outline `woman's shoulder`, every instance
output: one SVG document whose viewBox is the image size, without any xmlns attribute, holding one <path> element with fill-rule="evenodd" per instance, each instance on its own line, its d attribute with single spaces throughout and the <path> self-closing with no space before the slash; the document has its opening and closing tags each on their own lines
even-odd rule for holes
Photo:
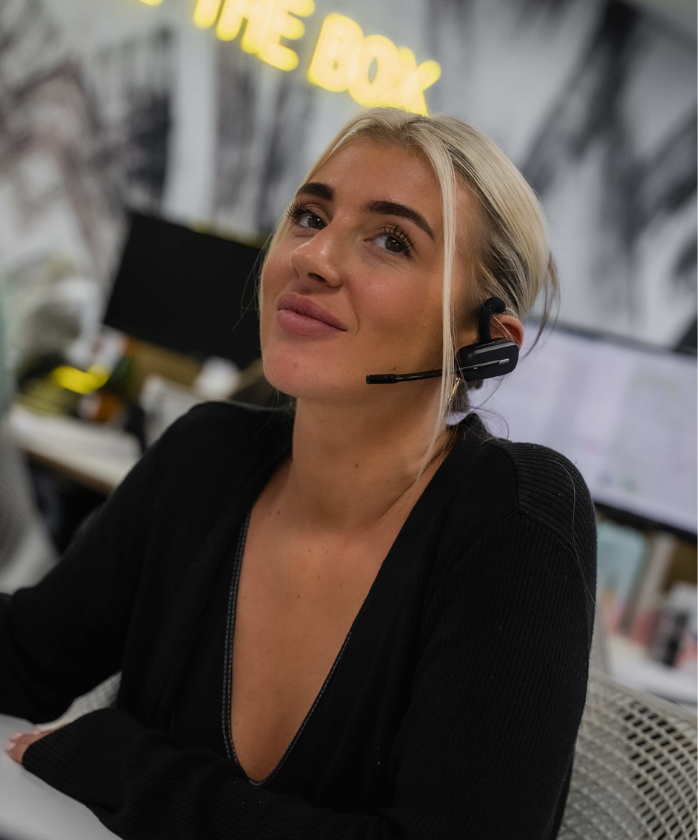
<svg viewBox="0 0 698 840">
<path fill-rule="evenodd" d="M 595 530 L 594 506 L 588 486 L 577 466 L 565 455 L 545 445 L 499 439 L 495 444 L 509 459 L 516 477 L 518 493 L 517 503 L 520 512 L 556 532 L 563 541 L 570 541 L 580 528 Z"/>
<path fill-rule="evenodd" d="M 596 526 L 593 501 L 587 483 L 576 465 L 565 455 L 547 446 L 535 443 L 509 440 L 491 435 L 480 418 L 471 419 L 460 441 L 460 451 L 468 456 L 458 460 L 463 475 L 469 474 L 468 486 L 471 494 L 475 486 L 481 502 L 491 510 L 493 518 L 501 522 L 516 515 L 523 516 L 552 531 L 565 543 L 572 544 L 582 538 L 591 544 L 595 541 Z"/>
<path fill-rule="evenodd" d="M 563 454 L 547 446 L 534 443 L 514 441 L 493 436 L 478 417 L 464 426 L 448 461 L 448 499 L 443 506 L 444 518 L 439 522 L 438 551 L 433 577 L 434 587 L 438 587 L 456 567 L 471 571 L 478 555 L 487 559 L 484 568 L 493 576 L 492 585 L 500 588 L 506 582 L 513 592 L 546 563 L 546 568 L 574 576 L 579 571 L 586 593 L 595 591 L 597 555 L 596 521 L 593 502 L 587 485 L 578 468 Z"/>
</svg>

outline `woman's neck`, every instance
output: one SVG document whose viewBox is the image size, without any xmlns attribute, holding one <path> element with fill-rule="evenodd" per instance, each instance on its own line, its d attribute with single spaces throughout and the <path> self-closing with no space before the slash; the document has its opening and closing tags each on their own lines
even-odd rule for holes
<svg viewBox="0 0 698 840">
<path fill-rule="evenodd" d="M 432 433 L 434 413 L 425 413 L 423 405 L 401 412 L 392 411 L 390 416 L 378 417 L 374 406 L 370 412 L 358 407 L 298 400 L 294 425 L 292 458 L 285 471 L 279 489 L 286 511 L 291 512 L 300 531 L 353 535 L 370 532 L 395 522 L 401 523 L 447 454 L 452 437 L 445 432 L 434 449 L 429 465 L 417 480 Z"/>
</svg>

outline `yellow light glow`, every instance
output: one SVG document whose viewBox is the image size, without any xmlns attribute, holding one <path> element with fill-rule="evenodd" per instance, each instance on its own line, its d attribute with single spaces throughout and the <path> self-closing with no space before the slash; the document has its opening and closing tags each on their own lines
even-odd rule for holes
<svg viewBox="0 0 698 840">
<path fill-rule="evenodd" d="M 263 20 L 264 12 L 261 3 L 257 3 L 253 0 L 225 0 L 216 31 L 217 36 L 222 40 L 231 40 L 238 36 L 244 18 L 248 20 L 247 25 L 249 29 L 261 15 Z"/>
<path fill-rule="evenodd" d="M 365 106 L 392 106 L 423 114 L 428 113 L 423 91 L 440 77 L 441 69 L 436 61 L 428 61 L 418 66 L 413 52 L 405 47 L 398 48 L 389 39 L 379 35 L 364 36 L 360 26 L 350 18 L 334 13 L 325 17 L 308 72 L 308 81 L 332 92 L 348 91 L 354 100 Z"/>
<path fill-rule="evenodd" d="M 241 46 L 245 51 L 255 54 L 267 63 L 283 70 L 293 70 L 298 64 L 298 56 L 293 50 L 280 43 L 281 38 L 296 40 L 302 37 L 305 31 L 304 25 L 295 15 L 306 17 L 312 14 L 315 9 L 314 0 L 226 0 L 219 18 L 216 33 L 221 40 L 233 40 L 239 33 L 244 19 L 246 24 Z"/>
<path fill-rule="evenodd" d="M 87 372 L 68 366 L 59 366 L 52 371 L 51 376 L 52 380 L 65 389 L 81 394 L 88 394 L 95 391 L 107 382 L 110 374 L 108 370 L 100 366 L 92 366 Z"/>
<path fill-rule="evenodd" d="M 208 28 L 214 24 L 218 16 L 222 0 L 198 0 L 193 16 L 193 20 L 196 26 L 200 28 Z"/>
<path fill-rule="evenodd" d="M 436 82 L 441 77 L 441 67 L 436 61 L 430 60 L 424 62 L 418 66 L 413 52 L 407 48 L 402 47 L 398 49 L 401 67 L 401 77 L 399 85 L 401 100 L 405 109 L 422 114 L 427 115 L 427 107 L 423 92 L 427 88 Z"/>
<path fill-rule="evenodd" d="M 161 0 L 141 0 L 141 2 L 147 5 L 154 6 L 158 5 L 163 1 Z"/>
<path fill-rule="evenodd" d="M 378 35 L 365 36 L 359 24 L 344 15 L 332 13 L 325 17 L 307 74 L 308 81 L 331 92 L 348 91 L 354 100 L 364 106 L 384 105 L 402 108 L 416 113 L 428 114 L 424 91 L 441 77 L 441 66 L 435 61 L 429 60 L 418 65 L 414 53 L 406 47 L 398 47 L 386 37 Z M 221 40 L 233 40 L 239 35 L 245 22 L 241 48 L 279 69 L 289 71 L 297 67 L 299 60 L 295 51 L 280 43 L 281 39 L 298 40 L 305 34 L 305 26 L 297 17 L 307 17 L 315 11 L 314 0 L 197 0 L 194 16 L 194 23 L 201 28 L 211 27 L 217 20 L 216 33 Z"/>
<path fill-rule="evenodd" d="M 311 83 L 333 92 L 347 91 L 350 83 L 349 69 L 352 56 L 360 49 L 364 37 L 361 27 L 351 19 L 333 12 L 325 17 L 308 72 L 308 79 Z"/>
<path fill-rule="evenodd" d="M 349 92 L 353 99 L 362 105 L 370 107 L 377 105 L 401 105 L 398 86 L 400 79 L 401 68 L 397 48 L 389 39 L 379 35 L 372 35 L 364 38 L 359 50 L 355 52 L 350 61 L 349 70 L 350 85 Z M 375 61 L 375 70 L 373 79 L 368 78 Z"/>
</svg>

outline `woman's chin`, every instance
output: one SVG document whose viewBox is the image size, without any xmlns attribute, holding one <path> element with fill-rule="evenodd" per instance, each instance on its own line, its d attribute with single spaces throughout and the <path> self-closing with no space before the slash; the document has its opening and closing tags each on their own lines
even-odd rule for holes
<svg viewBox="0 0 698 840">
<path fill-rule="evenodd" d="M 337 387 L 337 383 L 324 383 L 317 380 L 312 381 L 302 377 L 281 377 L 267 378 L 272 386 L 283 394 L 293 398 L 317 401 L 333 401 L 350 398 L 352 396 L 347 394 L 347 390 Z M 352 398 L 356 399 L 355 393 Z"/>
<path fill-rule="evenodd" d="M 349 382 L 353 377 L 347 376 L 346 372 L 332 370 L 324 361 L 322 365 L 305 364 L 291 358 L 279 359 L 270 359 L 264 358 L 264 375 L 268 382 L 276 389 L 282 393 L 295 398 L 325 401 L 356 399 L 364 378 L 357 374 L 356 383 Z"/>
</svg>

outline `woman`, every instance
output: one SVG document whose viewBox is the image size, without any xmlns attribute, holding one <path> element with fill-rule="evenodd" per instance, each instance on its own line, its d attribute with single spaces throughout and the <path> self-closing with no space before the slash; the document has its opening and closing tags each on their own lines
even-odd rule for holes
<svg viewBox="0 0 698 840">
<path fill-rule="evenodd" d="M 52 720 L 79 694 L 122 667 L 118 707 L 96 711 L 50 734 L 18 735 L 8 749 L 27 769 L 89 806 L 107 826 L 124 838 L 451 838 L 555 838 L 562 817 L 585 695 L 594 612 L 595 524 L 589 492 L 574 465 L 548 448 L 492 438 L 474 412 L 456 427 L 446 426 L 447 411 L 468 403 L 464 384 L 453 375 L 455 350 L 476 341 L 480 304 L 494 294 L 506 302 L 506 312 L 492 320 L 493 335 L 523 342 L 522 320 L 546 282 L 556 285 L 537 199 L 519 173 L 488 137 L 457 120 L 374 108 L 351 120 L 313 167 L 274 234 L 260 280 L 261 343 L 266 378 L 295 399 L 295 414 L 234 404 L 205 403 L 174 424 L 138 464 L 55 570 L 38 585 L 5 598 L 0 614 L 0 710 L 37 721 Z M 366 374 L 428 370 L 441 366 L 443 377 L 389 385 L 367 385 Z"/>
</svg>

